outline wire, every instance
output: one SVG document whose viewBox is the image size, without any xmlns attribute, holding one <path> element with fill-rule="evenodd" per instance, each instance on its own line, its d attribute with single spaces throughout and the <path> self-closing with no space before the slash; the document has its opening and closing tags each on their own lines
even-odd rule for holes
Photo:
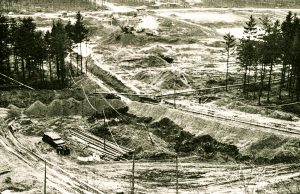
<svg viewBox="0 0 300 194">
<path fill-rule="evenodd" d="M 121 147 L 119 146 L 114 137 L 112 133 L 108 124 L 108 122 L 105 122 L 109 130 L 110 134 L 113 139 L 114 143 L 118 146 L 120 152 L 121 151 L 122 151 Z M 103 112 L 103 113 L 105 120 L 107 120 L 104 109 Z"/>
<path fill-rule="evenodd" d="M 90 102 L 87 95 L 86 94 L 82 84 L 81 83 L 81 87 L 83 91 L 85 97 L 88 103 L 91 107 L 93 109 L 98 112 L 98 111 Z"/>
<path fill-rule="evenodd" d="M 300 102 L 295 102 L 293 103 L 283 104 L 279 105 L 275 105 L 271 106 L 273 105 L 269 106 L 262 106 L 265 107 L 278 107 L 290 105 L 300 104 Z"/>
<path fill-rule="evenodd" d="M 23 86 L 32 90 L 36 90 L 35 89 L 31 87 L 16 80 L 8 76 L 1 73 L 0 74 L 1 75 L 6 78 L 15 82 Z"/>
</svg>

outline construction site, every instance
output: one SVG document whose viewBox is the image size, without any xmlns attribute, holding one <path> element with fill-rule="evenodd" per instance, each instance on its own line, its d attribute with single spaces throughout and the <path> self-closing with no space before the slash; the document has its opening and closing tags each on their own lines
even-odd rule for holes
<svg viewBox="0 0 300 194">
<path fill-rule="evenodd" d="M 224 36 L 231 35 L 242 42 L 245 36 L 245 25 L 252 16 L 257 19 L 257 32 L 265 33 L 263 24 L 258 23 L 265 17 L 284 23 L 290 10 L 296 19 L 300 12 L 298 2 L 266 1 L 248 2 L 235 7 L 233 3 L 227 4 L 220 1 L 217 8 L 214 1 L 116 1 L 80 0 L 56 2 L 27 0 L 21 3 L 16 1 L 0 1 L 0 33 L 6 24 L 9 33 L 21 32 L 21 36 L 10 35 L 15 41 L 8 39 L 7 47 L 11 53 L 6 59 L 4 49 L 0 53 L 0 194 L 73 193 L 113 193 L 117 194 L 134 193 L 188 194 L 205 193 L 300 193 L 300 105 L 297 96 L 297 73 L 293 74 L 295 92 L 288 90 L 290 72 L 282 82 L 281 69 L 286 67 L 279 64 L 259 67 L 263 60 L 258 60 L 258 65 L 245 70 L 238 57 L 239 49 L 229 55 L 224 50 Z M 27 36 L 24 29 L 31 28 L 35 29 L 36 47 L 22 42 L 22 36 Z M 79 42 L 76 33 L 78 21 L 88 33 Z M 31 54 L 26 58 L 26 51 L 37 49 L 38 56 Z M 70 47 L 60 55 L 57 51 L 69 43 Z M 60 26 L 66 36 L 58 35 Z M 47 54 L 40 60 L 44 52 L 38 52 L 41 47 Z M 4 47 L 5 40 L 0 38 L 0 45 Z M 50 46 L 38 46 L 43 43 L 48 41 Z M 264 71 L 271 75 L 261 76 Z"/>
</svg>

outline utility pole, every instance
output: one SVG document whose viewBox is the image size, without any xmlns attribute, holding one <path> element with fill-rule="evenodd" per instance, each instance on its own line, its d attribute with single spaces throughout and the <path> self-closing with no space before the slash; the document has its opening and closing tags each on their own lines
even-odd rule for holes
<svg viewBox="0 0 300 194">
<path fill-rule="evenodd" d="M 46 161 L 45 159 L 45 163 L 44 174 L 44 194 L 46 194 L 46 176 L 47 178 L 46 171 Z"/>
<path fill-rule="evenodd" d="M 175 78 L 173 86 L 174 94 L 173 93 L 174 97 L 174 107 L 176 110 L 176 97 L 175 92 L 176 94 L 175 89 L 177 77 L 175 74 Z"/>
<path fill-rule="evenodd" d="M 132 172 L 132 183 L 131 194 L 134 194 L 135 190 L 135 184 L 134 186 L 135 182 L 135 176 L 134 178 L 135 169 L 135 149 L 133 152 L 132 161 L 133 159 Z"/>
<path fill-rule="evenodd" d="M 104 110 L 103 109 L 104 123 L 103 124 L 105 128 L 106 123 L 106 119 Z M 104 135 L 104 151 L 106 148 L 106 135 Z"/>
<path fill-rule="evenodd" d="M 180 193 L 178 191 L 178 154 L 176 151 L 176 194 Z"/>
</svg>

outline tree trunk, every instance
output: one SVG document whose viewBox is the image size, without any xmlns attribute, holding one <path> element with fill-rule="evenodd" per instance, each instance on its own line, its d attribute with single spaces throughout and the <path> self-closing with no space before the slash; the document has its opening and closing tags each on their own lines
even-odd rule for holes
<svg viewBox="0 0 300 194">
<path fill-rule="evenodd" d="M 244 97 L 246 94 L 246 89 L 247 77 L 248 67 L 249 66 L 245 65 L 245 69 L 243 81 L 243 91 Z"/>
<path fill-rule="evenodd" d="M 83 73 L 82 67 L 83 69 L 83 63 L 82 50 L 81 43 L 79 43 L 80 51 L 80 60 L 81 74 Z"/>
<path fill-rule="evenodd" d="M 56 56 L 56 61 L 57 75 L 57 80 L 60 81 L 60 68 L 58 56 Z"/>
<path fill-rule="evenodd" d="M 264 85 L 265 71 L 265 66 L 266 65 L 262 64 L 261 69 L 260 84 L 259 92 L 258 97 L 258 105 L 261 105 L 261 99 Z"/>
<path fill-rule="evenodd" d="M 287 63 L 283 62 L 283 66 L 281 74 L 281 77 L 279 91 L 279 95 L 278 95 L 280 102 L 282 99 L 282 91 L 284 86 L 285 80 L 286 68 L 286 64 Z"/>
<path fill-rule="evenodd" d="M 226 91 L 228 91 L 228 73 L 229 69 L 228 71 L 229 67 L 228 68 L 229 64 L 229 57 L 230 55 L 229 50 L 228 48 L 227 56 L 226 71 L 226 78 L 225 83 L 226 87 Z"/>
<path fill-rule="evenodd" d="M 52 66 L 51 59 L 48 60 L 49 64 L 49 70 L 50 78 L 50 82 L 52 82 L 52 78 L 53 80 L 52 75 Z"/>
<path fill-rule="evenodd" d="M 268 87 L 267 99 L 267 103 L 270 103 L 270 99 L 271 85 L 272 75 L 273 67 L 273 63 L 272 61 L 270 68 L 269 74 Z"/>
<path fill-rule="evenodd" d="M 259 64 L 255 63 L 254 77 L 255 87 L 256 89 L 257 83 L 256 84 L 257 81 L 257 77 L 258 65 Z M 256 99 L 256 93 L 254 89 L 254 99 Z"/>
<path fill-rule="evenodd" d="M 22 70 L 22 81 L 25 82 L 25 67 L 24 60 L 22 57 L 21 62 L 22 68 L 21 66 Z"/>
</svg>

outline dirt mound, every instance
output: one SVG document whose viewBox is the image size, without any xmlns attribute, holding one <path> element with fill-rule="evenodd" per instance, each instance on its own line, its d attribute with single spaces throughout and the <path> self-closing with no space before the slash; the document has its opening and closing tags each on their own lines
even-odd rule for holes
<svg viewBox="0 0 300 194">
<path fill-rule="evenodd" d="M 165 89 L 170 89 L 174 88 L 174 84 L 175 82 L 175 87 L 176 89 L 180 89 L 184 88 L 189 87 L 189 82 L 187 79 L 187 77 L 182 74 L 179 74 L 172 71 L 164 71 L 160 73 L 153 79 L 152 84 L 160 88 Z"/>
<path fill-rule="evenodd" d="M 282 163 L 280 162 L 292 163 L 299 160 L 300 156 L 300 140 L 290 137 L 285 136 L 264 130 L 238 124 L 218 121 L 214 121 L 204 118 L 201 116 L 183 112 L 178 110 L 170 109 L 163 106 L 144 104 L 136 102 L 133 102 L 129 104 L 130 109 L 129 113 L 139 116 L 150 116 L 155 120 L 160 120 L 166 117 L 171 120 L 177 125 L 185 130 L 195 135 L 196 140 L 191 140 L 182 143 L 185 147 L 182 147 L 188 149 L 190 144 L 192 152 L 205 155 L 202 149 L 204 146 L 198 145 L 199 151 L 198 153 L 197 149 L 193 150 L 195 146 L 194 143 L 198 142 L 197 137 L 209 135 L 220 143 L 224 143 L 228 146 L 224 146 L 221 144 L 217 144 L 212 141 L 213 147 L 222 147 L 217 149 L 216 154 L 211 154 L 214 157 L 221 153 L 221 155 L 232 152 L 236 154 L 236 148 L 230 146 L 233 145 L 237 147 L 241 156 L 237 156 L 237 159 L 241 161 L 253 161 L 257 163 Z M 227 154 L 230 160 L 232 154 Z"/>
<path fill-rule="evenodd" d="M 114 117 L 119 115 L 116 111 L 122 113 L 126 113 L 128 110 L 128 108 L 124 102 L 119 99 L 114 99 L 114 96 L 110 95 L 106 96 L 89 98 L 89 101 L 86 99 L 82 101 L 78 101 L 73 98 L 65 99 L 55 99 L 47 106 L 42 103 L 38 101 L 33 104 L 27 109 L 26 108 L 25 112 L 28 116 L 39 117 L 45 117 L 43 116 L 54 117 L 61 116 L 78 115 L 91 116 L 97 113 L 101 113 L 103 117 L 103 110 L 108 117 Z M 108 96 L 108 99 L 104 98 Z"/>
<path fill-rule="evenodd" d="M 118 44 L 125 47 L 126 46 L 131 46 L 129 45 L 138 46 L 142 46 L 148 43 L 159 42 L 164 43 L 168 43 L 173 44 L 171 43 L 176 43 L 181 42 L 179 41 L 185 42 L 184 39 L 178 37 L 168 36 L 150 36 L 143 33 L 138 34 L 130 33 L 123 33 L 120 31 L 117 31 L 113 32 L 101 43 L 106 44 Z"/>
<path fill-rule="evenodd" d="M 81 113 L 80 108 L 81 102 L 76 100 L 77 99 L 71 98 L 70 98 L 66 101 L 68 104 L 68 106 L 66 108 L 69 110 L 64 109 L 64 112 L 69 112 L 69 114 L 76 115 L 82 114 Z"/>
<path fill-rule="evenodd" d="M 133 53 L 126 49 L 119 49 L 121 50 L 117 50 L 119 51 L 113 54 L 115 59 L 119 61 L 130 56 L 133 56 Z"/>
<path fill-rule="evenodd" d="M 253 155 L 254 155 L 256 161 L 262 161 L 260 160 L 266 161 L 272 163 L 288 163 L 299 162 L 300 160 L 300 140 L 296 139 L 291 139 L 283 138 L 275 135 L 271 135 L 269 136 L 264 138 L 254 143 L 250 146 L 248 151 Z"/>
<path fill-rule="evenodd" d="M 202 155 L 212 157 L 217 156 L 217 153 L 220 153 L 222 155 L 227 155 L 233 158 L 237 158 L 240 155 L 237 147 L 233 145 L 221 143 L 216 140 L 209 135 L 204 135 L 202 136 L 196 136 L 189 140 L 183 143 L 181 147 L 179 147 L 179 151 L 186 153 L 191 153 L 189 152 L 195 153 L 199 155 Z"/>
<path fill-rule="evenodd" d="M 12 118 L 21 116 L 22 112 L 22 109 L 12 104 L 10 104 L 7 108 L 9 109 L 7 113 L 8 113 L 6 117 L 7 118 Z"/>
<path fill-rule="evenodd" d="M 144 41 L 143 36 L 137 35 L 136 35 L 129 33 L 126 34 L 119 31 L 115 31 L 110 34 L 108 38 L 103 41 L 104 44 L 120 44 L 121 46 L 125 46 L 132 45 L 141 46 L 145 44 L 145 39 Z"/>
<path fill-rule="evenodd" d="M 190 133 L 185 131 L 180 127 L 174 123 L 174 122 L 167 118 L 164 118 L 160 120 L 160 121 L 152 123 L 149 127 L 153 128 L 152 133 L 158 136 L 168 142 L 170 142 L 175 145 L 177 141 L 181 143 L 182 142 L 186 140 L 190 139 L 194 136 Z"/>
<path fill-rule="evenodd" d="M 138 65 L 141 67 L 146 67 L 144 68 L 151 67 L 158 67 L 167 66 L 168 64 L 168 62 L 161 58 L 161 57 L 153 55 L 151 55 L 147 57 L 138 61 Z"/>
<path fill-rule="evenodd" d="M 50 117 L 61 116 L 76 115 L 80 114 L 80 108 L 81 102 L 74 99 L 75 98 L 70 98 L 67 100 L 59 100 L 57 99 L 53 101 L 48 105 L 47 110 L 47 116 Z"/>
<path fill-rule="evenodd" d="M 244 103 L 239 101 L 229 102 L 226 100 L 221 100 L 216 103 L 223 107 L 224 105 L 229 109 L 233 109 L 253 114 L 257 114 L 268 115 L 268 116 L 273 118 L 286 120 L 290 121 L 297 120 L 297 119 L 294 114 L 284 112 L 276 110 L 268 109 L 263 107 L 250 105 Z"/>
<path fill-rule="evenodd" d="M 47 112 L 47 106 L 41 102 L 39 101 L 37 101 L 35 102 L 24 111 L 25 114 L 32 117 L 42 117 L 46 116 Z"/>
<path fill-rule="evenodd" d="M 58 116 L 63 116 L 63 113 L 62 100 L 57 100 L 57 99 L 53 101 L 48 105 L 47 109 L 48 107 L 47 112 L 47 116 L 51 117 Z"/>
<path fill-rule="evenodd" d="M 207 159 L 218 159 L 218 157 L 223 156 L 226 158 L 234 158 L 238 159 L 240 155 L 238 148 L 236 146 L 219 142 L 215 139 L 210 136 L 211 135 L 206 135 L 196 136 L 184 130 L 168 118 L 164 118 L 157 122 L 150 125 L 152 133 L 163 139 L 176 149 L 181 155 L 186 156 L 197 155 Z"/>
<path fill-rule="evenodd" d="M 132 124 L 125 125 L 113 126 L 110 128 L 118 144 L 131 148 L 135 148 L 136 158 L 139 159 L 160 159 L 173 158 L 175 155 L 174 149 L 170 149 L 169 143 L 165 141 L 161 138 L 151 133 L 144 127 L 140 125 Z"/>
<path fill-rule="evenodd" d="M 95 90 L 99 91 L 103 91 L 95 82 L 90 80 L 88 77 L 84 76 L 80 76 L 73 79 L 71 88 L 77 89 L 75 90 L 77 94 L 77 95 L 69 95 L 62 99 L 73 98 L 77 99 L 81 99 L 80 100 L 84 98 L 82 91 L 82 86 L 85 90 L 86 94 L 94 92 Z M 81 98 L 73 97 L 79 95 L 80 95 Z M 78 92 L 78 90 L 81 90 L 81 92 Z"/>
<path fill-rule="evenodd" d="M 7 107 L 7 109 L 18 109 L 18 107 L 12 104 L 9 104 Z"/>
<path fill-rule="evenodd" d="M 146 54 L 154 55 L 159 57 L 166 61 L 166 62 L 171 63 L 174 61 L 174 57 L 175 53 L 174 53 L 169 49 L 162 46 L 161 46 L 158 45 L 154 46 L 148 49 L 144 49 L 140 52 L 142 52 Z"/>
<path fill-rule="evenodd" d="M 142 52 L 146 54 L 155 54 L 157 55 L 163 53 L 169 52 L 169 49 L 166 48 L 162 46 L 157 45 L 155 46 L 154 46 L 148 49 L 143 49 Z"/>
<path fill-rule="evenodd" d="M 118 99 L 106 99 L 94 97 L 93 98 L 89 98 L 89 102 L 86 98 L 82 103 L 82 111 L 83 115 L 88 116 L 90 116 L 96 114 L 100 117 L 102 117 L 104 116 L 103 111 L 104 111 L 106 117 L 114 117 L 119 116 L 118 113 L 126 113 L 128 110 L 128 108 L 126 104 L 122 101 Z"/>
<path fill-rule="evenodd" d="M 150 72 L 148 71 L 142 71 L 133 76 L 133 79 L 142 81 L 149 84 L 151 83 L 154 75 Z"/>
</svg>

